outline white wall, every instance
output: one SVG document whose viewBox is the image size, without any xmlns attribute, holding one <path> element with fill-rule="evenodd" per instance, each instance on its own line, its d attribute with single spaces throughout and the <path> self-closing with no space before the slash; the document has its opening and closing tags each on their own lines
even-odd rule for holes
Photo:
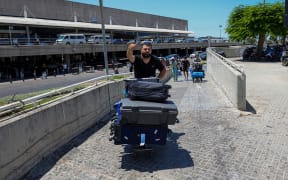
<svg viewBox="0 0 288 180">
<path fill-rule="evenodd" d="M 58 148 L 97 122 L 111 111 L 114 103 L 118 101 L 122 96 L 122 90 L 124 87 L 124 81 L 120 81 L 96 87 L 91 90 L 77 94 L 72 95 L 67 98 L 27 113 L 4 122 L 0 122 L 0 143 L 1 147 L 0 156 L 0 179 L 17 179 L 22 176 L 44 157 Z"/>
<path fill-rule="evenodd" d="M 209 48 L 207 50 L 207 70 L 208 72 L 225 93 L 230 100 L 235 106 L 236 107 L 241 110 L 246 110 L 246 76 L 244 72 L 240 69 L 234 68 L 230 65 L 228 64 L 234 64 L 234 63 L 225 58 L 224 58 L 218 54 L 217 54 Z"/>
</svg>

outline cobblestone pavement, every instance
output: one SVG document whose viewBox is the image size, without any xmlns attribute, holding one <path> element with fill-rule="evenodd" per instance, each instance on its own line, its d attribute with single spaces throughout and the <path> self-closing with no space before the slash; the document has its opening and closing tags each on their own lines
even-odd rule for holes
<svg viewBox="0 0 288 180">
<path fill-rule="evenodd" d="M 131 149 L 127 146 L 116 145 L 108 141 L 109 131 L 109 123 L 103 122 L 91 128 L 68 144 L 45 159 L 28 174 L 25 179 L 61 180 L 66 179 L 122 179 L 129 180 L 140 179 L 171 180 L 210 179 L 229 179 L 236 180 L 257 179 L 261 180 L 266 179 L 281 180 L 288 179 L 288 162 L 287 158 L 288 152 L 288 117 L 287 113 L 288 97 L 285 93 L 287 89 L 287 68 L 281 67 L 280 63 L 244 63 L 247 76 L 247 98 L 251 106 L 250 111 L 253 113 L 241 112 L 234 108 L 222 92 L 208 76 L 203 83 L 193 83 L 189 81 L 169 82 L 173 87 L 170 91 L 172 98 L 178 107 L 180 123 L 169 127 L 174 131 L 164 147 L 156 147 L 152 153 L 143 153 L 131 154 Z M 259 74 L 267 71 L 267 69 L 272 71 L 267 74 Z"/>
</svg>

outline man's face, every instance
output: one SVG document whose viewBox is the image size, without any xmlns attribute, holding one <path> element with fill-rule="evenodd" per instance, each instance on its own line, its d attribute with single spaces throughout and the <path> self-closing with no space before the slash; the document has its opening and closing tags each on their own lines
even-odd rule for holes
<svg viewBox="0 0 288 180">
<path fill-rule="evenodd" d="M 151 56 L 152 50 L 151 46 L 146 45 L 144 44 L 141 49 L 141 55 L 145 58 L 147 58 Z"/>
</svg>

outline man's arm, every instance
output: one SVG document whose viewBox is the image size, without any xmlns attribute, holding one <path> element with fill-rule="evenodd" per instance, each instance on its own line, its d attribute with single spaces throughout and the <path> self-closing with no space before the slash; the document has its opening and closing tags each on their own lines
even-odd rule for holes
<svg viewBox="0 0 288 180">
<path fill-rule="evenodd" d="M 134 57 L 133 52 L 134 48 L 138 45 L 134 43 L 130 44 L 128 46 L 126 55 L 130 62 L 133 63 L 135 62 L 135 55 Z"/>
<path fill-rule="evenodd" d="M 166 73 L 166 69 L 165 66 L 162 70 L 161 72 L 160 70 L 159 77 L 160 79 L 164 78 L 164 77 Z"/>
</svg>

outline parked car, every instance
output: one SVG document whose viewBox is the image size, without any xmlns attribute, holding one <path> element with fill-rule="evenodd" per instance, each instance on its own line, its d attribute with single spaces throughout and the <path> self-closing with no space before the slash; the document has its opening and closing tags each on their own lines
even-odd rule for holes
<svg viewBox="0 0 288 180">
<path fill-rule="evenodd" d="M 176 39 L 175 42 L 178 43 L 183 43 L 184 41 L 184 39 Z"/>
<path fill-rule="evenodd" d="M 112 44 L 124 44 L 125 42 L 124 43 L 123 39 L 113 39 L 112 42 Z"/>
<path fill-rule="evenodd" d="M 100 44 L 104 42 L 103 35 L 101 34 L 97 35 L 93 35 L 89 37 L 87 42 L 89 43 L 93 43 Z M 107 44 L 111 44 L 111 40 L 110 35 L 105 35 L 105 39 L 106 37 L 105 41 Z"/>
<path fill-rule="evenodd" d="M 185 39 L 184 38 L 183 43 L 189 43 L 196 42 L 195 39 L 191 38 L 187 38 L 189 39 Z"/>
<path fill-rule="evenodd" d="M 56 44 L 64 44 L 68 45 L 73 44 L 84 44 L 86 43 L 86 39 L 84 34 L 60 34 L 60 35 L 56 41 Z"/>
<path fill-rule="evenodd" d="M 196 56 L 197 55 L 198 55 L 204 51 L 195 51 L 188 56 L 191 58 L 192 58 Z"/>
<path fill-rule="evenodd" d="M 217 51 L 215 52 L 223 57 L 227 57 L 226 56 L 225 52 L 220 50 L 221 51 Z"/>
<path fill-rule="evenodd" d="M 283 47 L 281 46 L 270 46 L 268 45 L 264 51 L 264 56 L 266 60 L 273 61 L 281 61 L 281 57 L 283 52 Z"/>
<path fill-rule="evenodd" d="M 159 39 L 155 39 L 154 41 L 153 39 L 153 44 L 163 43 L 163 40 Z"/>
<path fill-rule="evenodd" d="M 178 54 L 171 54 L 166 56 L 165 57 L 166 61 L 169 61 L 173 56 L 176 60 L 180 59 L 180 55 Z"/>
<path fill-rule="evenodd" d="M 167 38 L 169 39 L 165 39 L 164 42 L 165 43 L 175 43 L 175 39 L 171 38 Z"/>
<path fill-rule="evenodd" d="M 256 46 L 252 46 L 250 47 L 246 47 L 243 52 L 242 56 L 243 60 L 246 60 L 250 58 L 255 56 L 256 52 Z"/>
<path fill-rule="evenodd" d="M 199 56 L 201 60 L 206 60 L 207 58 L 207 52 L 202 52 L 198 54 L 200 55 Z"/>
</svg>

